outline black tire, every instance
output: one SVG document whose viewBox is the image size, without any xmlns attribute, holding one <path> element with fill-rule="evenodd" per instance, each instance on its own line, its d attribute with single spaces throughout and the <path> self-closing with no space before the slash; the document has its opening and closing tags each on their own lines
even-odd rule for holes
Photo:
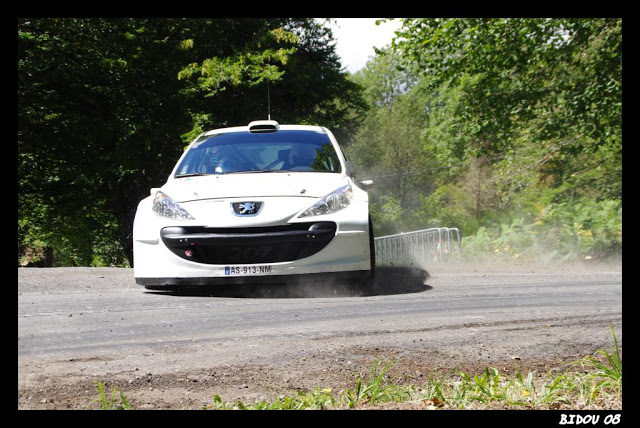
<svg viewBox="0 0 640 428">
<path fill-rule="evenodd" d="M 376 265 L 375 246 L 373 227 L 372 221 L 369 215 L 369 235 L 370 257 L 370 278 L 369 276 L 370 285 L 373 285 L 375 278 Z"/>
</svg>

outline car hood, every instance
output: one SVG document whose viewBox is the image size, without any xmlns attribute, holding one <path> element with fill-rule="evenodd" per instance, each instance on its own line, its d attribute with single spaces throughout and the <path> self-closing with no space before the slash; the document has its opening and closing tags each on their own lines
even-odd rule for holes
<svg viewBox="0 0 640 428">
<path fill-rule="evenodd" d="M 292 196 L 320 198 L 348 183 L 349 179 L 343 174 L 303 172 L 290 172 L 286 173 L 252 173 L 212 175 L 180 178 L 171 180 L 160 189 L 177 202 L 184 202 L 207 199 L 259 197 L 288 197 Z"/>
</svg>

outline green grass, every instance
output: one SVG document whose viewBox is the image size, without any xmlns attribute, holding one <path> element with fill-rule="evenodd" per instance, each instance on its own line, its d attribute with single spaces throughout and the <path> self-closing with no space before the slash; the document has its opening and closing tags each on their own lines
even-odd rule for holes
<svg viewBox="0 0 640 428">
<path fill-rule="evenodd" d="M 213 409 L 240 410 L 291 410 L 314 409 L 351 408 L 363 404 L 373 404 L 385 402 L 402 402 L 410 398 L 410 394 L 405 386 L 394 384 L 387 374 L 393 364 L 388 361 L 377 358 L 372 365 L 368 379 L 365 380 L 358 378 L 353 388 L 344 390 L 334 396 L 329 388 L 322 389 L 316 388 L 310 392 L 299 391 L 297 395 L 291 396 L 282 395 L 273 401 L 264 400 L 248 405 L 238 401 L 225 403 L 218 395 L 214 396 L 214 403 L 206 408 Z"/>
<path fill-rule="evenodd" d="M 578 363 L 589 373 L 586 377 L 591 382 L 591 388 L 589 392 L 589 397 L 595 397 L 610 390 L 618 391 L 621 396 L 622 388 L 622 359 L 620 355 L 617 339 L 612 328 L 610 329 L 614 339 L 615 348 L 610 352 L 599 350 L 596 354 L 601 356 L 600 360 L 594 357 L 586 357 Z"/>
<path fill-rule="evenodd" d="M 105 393 L 104 386 L 103 382 L 95 382 L 97 389 L 98 387 L 99 397 L 93 402 L 100 402 L 102 410 L 132 410 L 132 407 L 124 393 L 120 390 L 120 396 L 118 401 L 117 394 L 117 387 L 114 386 L 112 393 L 109 399 Z"/>
</svg>

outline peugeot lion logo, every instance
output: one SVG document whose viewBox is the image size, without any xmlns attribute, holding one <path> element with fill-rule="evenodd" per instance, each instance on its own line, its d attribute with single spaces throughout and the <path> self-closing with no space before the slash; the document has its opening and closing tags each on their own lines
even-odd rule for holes
<svg viewBox="0 0 640 428">
<path fill-rule="evenodd" d="M 252 216 L 257 215 L 263 206 L 263 202 L 237 202 L 231 204 L 233 208 L 235 214 L 242 216 Z"/>
</svg>

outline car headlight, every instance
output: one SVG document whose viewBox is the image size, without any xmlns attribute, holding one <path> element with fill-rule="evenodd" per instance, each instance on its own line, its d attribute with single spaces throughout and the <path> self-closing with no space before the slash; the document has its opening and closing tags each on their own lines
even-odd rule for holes
<svg viewBox="0 0 640 428">
<path fill-rule="evenodd" d="M 195 219 L 192 215 L 187 212 L 183 207 L 164 193 L 160 191 L 157 191 L 153 200 L 152 209 L 159 216 L 173 219 L 184 220 L 191 220 Z"/>
<path fill-rule="evenodd" d="M 320 201 L 319 201 L 299 215 L 299 218 L 319 215 L 330 214 L 341 210 L 349 206 L 353 198 L 353 193 L 350 185 L 346 185 L 323 197 Z"/>
</svg>

